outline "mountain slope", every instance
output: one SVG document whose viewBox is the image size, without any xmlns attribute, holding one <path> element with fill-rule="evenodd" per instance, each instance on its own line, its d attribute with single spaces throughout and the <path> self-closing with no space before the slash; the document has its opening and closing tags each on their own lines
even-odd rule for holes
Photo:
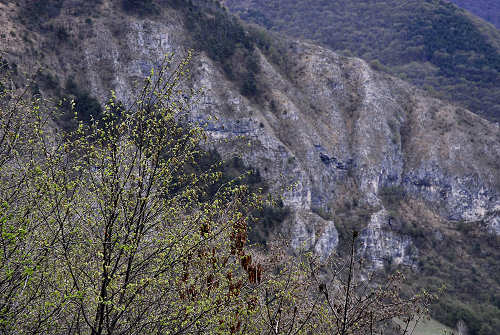
<svg viewBox="0 0 500 335">
<path fill-rule="evenodd" d="M 452 0 L 450 1 L 465 9 L 491 23 L 500 29 L 500 1 L 496 0 Z"/>
<path fill-rule="evenodd" d="M 0 19 L 7 32 L 0 42 L 4 58 L 13 72 L 31 71 L 40 63 L 45 67 L 38 77 L 38 92 L 46 96 L 73 95 L 85 115 L 100 112 L 91 99 L 106 100 L 111 88 L 125 105 L 136 80 L 141 80 L 166 53 L 176 52 L 182 56 L 190 46 L 197 50 L 188 87 L 205 91 L 190 117 L 207 123 L 207 129 L 221 155 L 228 158 L 239 151 L 245 164 L 256 167 L 274 192 L 282 192 L 285 186 L 295 186 L 283 193 L 283 203 L 291 212 L 275 230 L 288 234 L 294 246 L 306 245 L 323 257 L 336 251 L 341 255 L 353 229 L 361 231 L 358 253 L 366 257 L 371 270 L 410 268 L 414 286 L 437 288 L 446 283 L 449 291 L 433 315 L 450 326 L 464 318 L 473 334 L 494 334 L 499 321 L 500 261 L 498 248 L 500 229 L 500 127 L 464 109 L 444 103 L 403 81 L 374 70 L 363 60 L 345 57 L 315 44 L 279 39 L 260 31 L 246 28 L 215 4 L 194 5 L 183 2 L 161 2 L 126 12 L 118 1 L 55 1 L 36 17 L 29 18 L 32 2 L 20 2 L 21 6 L 0 4 Z"/>
<path fill-rule="evenodd" d="M 347 54 L 351 53 L 372 62 L 374 68 L 383 69 L 421 87 L 426 87 L 451 102 L 461 104 L 476 113 L 496 120 L 500 119 L 500 46 L 500 32 L 450 3 L 441 0 L 381 1 L 359 1 L 345 0 L 327 1 L 315 0 L 306 2 L 290 0 L 273 1 L 253 0 L 228 0 L 227 6 L 245 20 L 262 25 L 271 30 L 283 32 L 291 36 L 314 40 L 334 50 L 343 51 Z"/>
</svg>

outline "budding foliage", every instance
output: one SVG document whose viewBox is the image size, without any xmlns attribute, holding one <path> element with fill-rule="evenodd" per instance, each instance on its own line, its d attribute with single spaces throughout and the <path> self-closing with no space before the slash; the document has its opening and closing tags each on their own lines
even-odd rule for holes
<svg viewBox="0 0 500 335">
<path fill-rule="evenodd" d="M 131 104 L 125 107 L 112 95 L 98 120 L 82 121 L 70 134 L 59 131 L 53 121 L 59 112 L 57 107 L 45 100 L 28 95 L 29 87 L 19 90 L 7 80 L 2 81 L 0 96 L 0 334 L 7 334 L 310 334 L 364 334 L 391 317 L 410 317 L 417 300 L 401 301 L 397 290 L 368 287 L 361 293 L 351 257 L 347 284 L 339 269 L 325 273 L 312 255 L 292 257 L 284 244 L 263 254 L 248 246 L 248 225 L 252 212 L 263 207 L 263 197 L 250 191 L 240 178 L 223 182 L 219 162 L 207 167 L 201 165 L 208 138 L 201 126 L 190 121 L 189 112 L 197 93 L 186 89 L 191 53 L 185 58 L 177 62 L 173 56 L 166 57 L 162 65 L 152 70 Z"/>
<path fill-rule="evenodd" d="M 197 92 L 185 92 L 184 78 L 189 74 L 189 56 L 176 63 L 173 57 L 167 57 L 161 67 L 153 70 L 131 106 L 124 107 L 113 97 L 107 102 L 101 119 L 83 123 L 71 134 L 60 135 L 51 121 L 52 111 L 43 108 L 41 102 L 13 89 L 2 94 L 0 146 L 0 161 L 2 172 L 0 218 L 1 239 L 0 306 L 0 332 L 8 334 L 38 333 L 127 334 L 233 333 L 242 327 L 242 319 L 252 312 L 251 286 L 257 282 L 255 265 L 248 265 L 245 270 L 240 265 L 245 241 L 248 213 L 259 204 L 260 196 L 250 193 L 244 184 L 233 181 L 220 185 L 215 193 L 207 190 L 222 177 L 216 166 L 200 169 L 195 166 L 205 153 L 202 149 L 206 136 L 200 126 L 189 121 L 190 100 Z"/>
</svg>

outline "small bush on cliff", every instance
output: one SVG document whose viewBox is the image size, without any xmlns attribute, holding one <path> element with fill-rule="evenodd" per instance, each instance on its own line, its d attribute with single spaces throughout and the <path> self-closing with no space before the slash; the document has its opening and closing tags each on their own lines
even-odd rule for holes
<svg viewBox="0 0 500 335">
<path fill-rule="evenodd" d="M 143 15 L 146 14 L 150 14 L 154 12 L 156 8 L 152 0 L 122 0 L 122 8 L 127 12 L 133 14 Z"/>
<path fill-rule="evenodd" d="M 379 195 L 383 201 L 387 208 L 393 208 L 399 204 L 405 197 L 406 195 L 405 191 L 403 187 L 399 185 L 395 186 L 388 186 L 382 187 L 379 191 Z"/>
<path fill-rule="evenodd" d="M 74 131 L 77 126 L 79 121 L 89 124 L 93 121 L 99 121 L 102 117 L 103 109 L 99 101 L 95 98 L 87 91 L 80 88 L 71 77 L 66 84 L 65 90 L 67 94 L 65 95 L 64 104 L 60 114 L 57 117 L 58 124 L 64 129 L 68 131 Z"/>
<path fill-rule="evenodd" d="M 249 237 L 249 242 L 259 244 L 267 247 L 268 242 L 270 242 L 272 236 L 276 236 L 278 234 L 280 227 L 284 221 L 290 214 L 290 209 L 284 206 L 283 201 L 279 201 L 275 204 L 269 205 L 254 211 L 253 215 L 254 221 L 250 228 Z"/>
</svg>

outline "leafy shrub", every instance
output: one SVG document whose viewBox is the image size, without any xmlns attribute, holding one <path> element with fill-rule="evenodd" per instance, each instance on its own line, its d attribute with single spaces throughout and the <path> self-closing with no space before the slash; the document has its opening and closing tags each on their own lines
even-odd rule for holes
<svg viewBox="0 0 500 335">
<path fill-rule="evenodd" d="M 257 84 L 254 73 L 249 73 L 244 82 L 241 91 L 242 94 L 248 97 L 256 95 L 258 91 Z"/>
<path fill-rule="evenodd" d="M 8 70 L 9 66 L 9 65 L 8 61 L 4 59 L 4 58 L 0 56 L 0 73 L 3 74 Z"/>
<path fill-rule="evenodd" d="M 36 80 L 43 88 L 51 90 L 55 90 L 59 88 L 59 83 L 57 79 L 50 72 L 46 71 L 41 71 L 37 73 Z"/>
<path fill-rule="evenodd" d="M 122 8 L 127 12 L 141 15 L 153 13 L 156 8 L 152 0 L 122 0 Z"/>
<path fill-rule="evenodd" d="M 191 12 L 187 19 L 187 27 L 193 34 L 198 45 L 202 50 L 206 51 L 209 57 L 217 61 L 223 61 L 232 56 L 238 48 L 238 44 L 243 45 L 245 49 L 252 49 L 252 43 L 245 36 L 244 28 L 233 18 L 223 12 L 215 11 L 211 14 L 215 16 L 210 16 L 198 9 Z"/>
<path fill-rule="evenodd" d="M 22 22 L 28 25 L 35 26 L 60 15 L 64 0 L 46 0 L 42 1 L 26 1 L 24 5 L 21 10 L 20 18 Z"/>
<path fill-rule="evenodd" d="M 290 213 L 289 208 L 285 207 L 280 200 L 278 203 L 272 206 L 266 206 L 261 209 L 257 210 L 253 213 L 254 221 L 250 227 L 249 238 L 249 243 L 254 244 L 266 245 L 273 233 L 277 233 L 280 226 Z"/>
<path fill-rule="evenodd" d="M 406 194 L 404 189 L 401 185 L 398 185 L 394 186 L 386 186 L 382 187 L 379 191 L 379 195 L 384 202 L 385 205 L 388 205 L 385 207 L 391 208 L 397 205 L 400 201 L 404 199 Z"/>
<path fill-rule="evenodd" d="M 56 38 L 60 41 L 63 42 L 68 40 L 69 36 L 70 36 L 65 27 L 61 26 L 58 26 L 55 31 Z"/>
<path fill-rule="evenodd" d="M 32 16 L 36 17 L 53 18 L 59 16 L 64 0 L 47 0 L 43 1 L 28 1 L 25 10 L 28 11 Z"/>
<path fill-rule="evenodd" d="M 461 320 L 465 322 L 471 335 L 490 335 L 495 333 L 499 328 L 500 323 L 497 318 L 500 313 L 499 309 L 491 305 L 486 304 L 466 305 L 461 302 L 454 299 L 441 299 L 433 309 L 433 317 L 437 320 L 448 325 L 456 325 Z"/>
<path fill-rule="evenodd" d="M 90 95 L 88 91 L 83 90 L 70 78 L 66 84 L 66 91 L 67 95 L 65 100 L 64 111 L 58 121 L 63 128 L 67 130 L 72 130 L 76 126 L 74 118 L 76 113 L 77 120 L 89 123 L 93 120 L 100 120 L 102 113 L 102 107 L 98 100 Z M 73 110 L 69 103 L 74 98 L 74 108 Z"/>
<path fill-rule="evenodd" d="M 375 60 L 370 61 L 369 65 L 370 63 L 371 68 L 377 71 L 387 71 L 385 67 L 378 59 L 373 59 Z"/>
</svg>

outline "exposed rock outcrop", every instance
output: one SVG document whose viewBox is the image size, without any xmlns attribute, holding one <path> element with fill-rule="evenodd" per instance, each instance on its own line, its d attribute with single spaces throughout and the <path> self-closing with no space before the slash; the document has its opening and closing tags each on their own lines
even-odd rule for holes
<svg viewBox="0 0 500 335">
<path fill-rule="evenodd" d="M 313 212 L 312 208 L 332 209 L 345 197 L 346 188 L 360 195 L 359 204 L 379 208 L 372 216 L 361 236 L 360 252 L 372 261 L 374 267 L 381 267 L 386 259 L 411 266 L 417 257 L 410 238 L 391 230 L 387 212 L 382 207 L 381 191 L 388 188 L 400 188 L 406 196 L 422 199 L 445 218 L 458 221 L 485 221 L 492 233 L 500 234 L 500 130 L 498 125 L 487 121 L 467 111 L 433 99 L 403 81 L 375 72 L 363 60 L 343 57 L 325 48 L 298 41 L 288 49 L 287 74 L 257 50 L 256 54 L 261 69 L 257 79 L 266 90 L 260 99 L 247 99 L 224 73 L 220 66 L 203 53 L 197 54 L 193 62 L 191 87 L 205 92 L 190 117 L 207 123 L 207 131 L 215 139 L 228 140 L 218 142 L 217 149 L 223 156 L 238 150 L 247 164 L 256 167 L 276 192 L 284 193 L 284 204 L 292 210 L 290 231 L 293 247 L 306 246 L 313 249 L 325 259 L 338 245 L 338 234 L 333 221 L 324 220 Z M 72 44 L 62 44 L 53 49 L 44 49 L 43 63 L 63 82 L 72 75 L 103 102 L 112 88 L 121 101 L 128 102 L 135 81 L 142 79 L 168 53 L 184 54 L 191 38 L 176 10 L 166 10 L 158 19 L 142 19 L 102 9 L 102 15 L 87 24 L 82 18 L 67 16 L 55 22 L 69 26 Z M 33 64 L 31 44 L 44 45 L 52 42 L 53 35 L 27 31 L 29 43 L 17 39 L 1 46 L 9 60 L 27 68 Z M 0 3 L 0 8 L 12 29 L 24 30 L 7 13 L 16 9 Z M 282 191 L 286 186 L 293 186 L 291 190 Z M 210 121 L 208 115 L 218 116 Z"/>
<path fill-rule="evenodd" d="M 415 266 L 418 255 L 418 250 L 413 244 L 410 237 L 400 234 L 399 231 L 392 226 L 394 220 L 384 208 L 372 215 L 370 221 L 365 229 L 361 232 L 359 254 L 366 260 L 368 260 L 369 268 L 374 270 L 382 268 L 385 266 L 396 265 Z"/>
</svg>

